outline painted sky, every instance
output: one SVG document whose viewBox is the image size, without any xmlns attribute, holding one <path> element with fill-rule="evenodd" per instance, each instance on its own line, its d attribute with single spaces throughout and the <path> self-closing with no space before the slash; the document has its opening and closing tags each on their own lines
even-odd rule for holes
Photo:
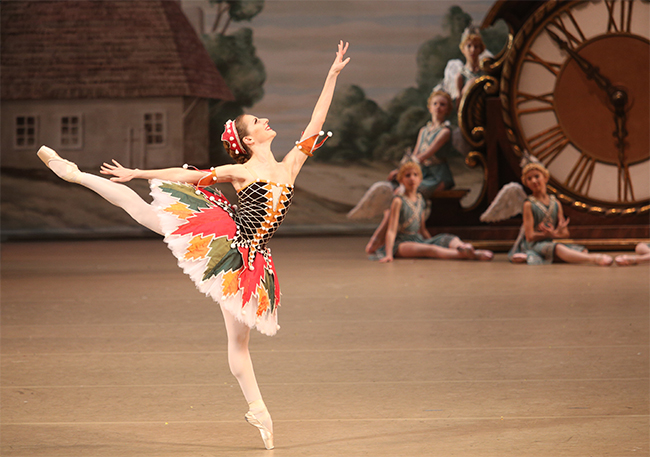
<svg viewBox="0 0 650 457">
<path fill-rule="evenodd" d="M 338 86 L 357 84 L 366 92 L 367 97 L 383 105 L 405 88 L 416 86 L 416 53 L 421 44 L 438 35 L 447 35 L 442 26 L 444 16 L 452 5 L 458 5 L 473 17 L 475 24 L 480 25 L 484 17 L 495 2 L 490 0 L 457 1 L 407 0 L 266 0 L 264 10 L 250 22 L 240 23 L 253 29 L 254 41 L 258 55 L 264 63 L 267 74 L 264 99 L 246 111 L 258 116 L 269 118 L 272 126 L 278 133 L 273 150 L 280 155 L 289 150 L 307 123 L 340 39 L 350 42 L 349 54 L 351 61 L 339 78 Z M 214 15 L 215 7 L 205 7 L 205 24 L 210 24 Z M 207 5 L 203 0 L 183 0 L 184 4 Z M 233 29 L 240 25 L 233 24 Z"/>
</svg>

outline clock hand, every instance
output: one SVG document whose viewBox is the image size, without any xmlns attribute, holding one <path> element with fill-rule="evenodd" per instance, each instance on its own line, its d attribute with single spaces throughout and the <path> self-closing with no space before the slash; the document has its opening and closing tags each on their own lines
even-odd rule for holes
<svg viewBox="0 0 650 457">
<path fill-rule="evenodd" d="M 619 200 L 627 201 L 629 191 L 630 198 L 634 199 L 632 187 L 628 187 L 628 182 L 629 176 L 626 175 L 629 173 L 625 160 L 625 139 L 628 134 L 626 127 L 626 117 L 625 106 L 627 102 L 627 95 L 625 91 L 617 90 L 612 95 L 611 100 L 615 109 L 614 117 L 616 128 L 613 134 L 617 141 L 619 167 L 618 168 L 618 190 Z"/>
<path fill-rule="evenodd" d="M 624 154 L 625 146 L 624 140 L 628 133 L 625 128 L 626 124 L 626 116 L 625 109 L 628 99 L 628 95 L 623 89 L 617 88 L 604 76 L 600 72 L 599 68 L 593 65 L 570 47 L 567 42 L 561 39 L 558 35 L 548 29 L 547 32 L 553 41 L 555 41 L 561 49 L 565 50 L 576 62 L 589 79 L 593 79 L 601 89 L 607 93 L 610 102 L 614 108 L 614 117 L 616 128 L 613 135 L 617 140 L 617 146 L 619 150 L 619 161 L 622 166 L 625 158 Z"/>
<path fill-rule="evenodd" d="M 619 150 L 619 155 L 621 159 L 624 151 L 624 140 L 628 133 L 626 129 L 626 117 L 625 106 L 627 102 L 627 93 L 621 89 L 615 90 L 610 99 L 615 109 L 614 118 L 616 126 L 616 129 L 613 135 L 616 137 Z"/>
<path fill-rule="evenodd" d="M 616 90 L 617 90 L 606 77 L 601 74 L 599 68 L 591 64 L 591 63 L 581 56 L 570 47 L 567 42 L 561 39 L 558 35 L 548 29 L 547 32 L 551 38 L 558 44 L 560 48 L 566 51 L 576 62 L 586 75 L 588 79 L 593 79 L 600 88 L 607 92 L 611 102 L 614 103 L 612 98 Z"/>
</svg>

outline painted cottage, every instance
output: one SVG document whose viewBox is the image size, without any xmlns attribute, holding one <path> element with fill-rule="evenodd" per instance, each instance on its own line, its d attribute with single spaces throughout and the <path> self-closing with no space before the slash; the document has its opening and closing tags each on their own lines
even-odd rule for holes
<svg viewBox="0 0 650 457">
<path fill-rule="evenodd" d="M 233 100 L 232 95 L 176 0 L 100 1 L 96 0 L 34 1 L 15 0 L 1 3 L 1 163 L 3 167 L 22 168 L 38 168 L 42 166 L 35 153 L 42 143 L 48 145 L 83 168 L 96 169 L 104 161 L 114 158 L 127 167 L 156 168 L 182 164 L 207 165 L 209 148 L 208 99 Z"/>
</svg>

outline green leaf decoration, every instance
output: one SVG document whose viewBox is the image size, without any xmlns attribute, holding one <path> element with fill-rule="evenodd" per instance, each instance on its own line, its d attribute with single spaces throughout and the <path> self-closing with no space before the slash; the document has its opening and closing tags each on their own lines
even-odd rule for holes
<svg viewBox="0 0 650 457">
<path fill-rule="evenodd" d="M 202 194 L 197 196 L 193 187 L 187 185 L 165 182 L 159 186 L 160 190 L 171 195 L 189 207 L 192 211 L 197 211 L 203 208 L 207 208 L 211 206 Z"/>
<path fill-rule="evenodd" d="M 211 249 L 209 255 L 211 258 L 204 272 L 203 281 L 215 276 L 224 271 L 232 270 L 234 271 L 240 269 L 243 265 L 243 261 L 241 255 L 237 249 L 230 248 L 230 243 L 226 237 L 221 237 L 212 241 L 210 245 Z M 225 240 L 225 246 L 224 241 L 219 240 Z"/>
<path fill-rule="evenodd" d="M 276 302 L 275 291 L 274 277 L 272 272 L 267 269 L 265 272 L 265 277 L 262 283 L 263 287 L 267 290 L 269 299 L 270 307 L 270 312 L 272 313 L 275 307 L 275 300 Z"/>
</svg>

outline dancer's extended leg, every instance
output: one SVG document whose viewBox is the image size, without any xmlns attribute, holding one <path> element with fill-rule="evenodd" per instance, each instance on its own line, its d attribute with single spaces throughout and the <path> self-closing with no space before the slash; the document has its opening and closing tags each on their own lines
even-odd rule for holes
<svg viewBox="0 0 650 457">
<path fill-rule="evenodd" d="M 37 152 L 40 159 L 58 176 L 67 181 L 77 183 L 94 191 L 110 203 L 123 209 L 138 223 L 159 234 L 163 234 L 159 219 L 153 207 L 145 201 L 134 191 L 127 186 L 92 174 L 81 172 L 74 163 L 60 158 L 51 148 L 43 147 Z"/>
<path fill-rule="evenodd" d="M 555 248 L 555 255 L 559 258 L 568 263 L 593 263 L 600 266 L 608 266 L 612 264 L 613 260 L 611 256 L 604 254 L 592 254 L 585 251 L 578 251 L 561 244 L 557 244 Z"/>
<path fill-rule="evenodd" d="M 397 256 L 404 258 L 434 258 L 450 260 L 453 259 L 466 259 L 470 258 L 466 252 L 462 252 L 456 249 L 452 249 L 439 246 L 413 242 L 403 242 L 399 244 L 398 249 Z"/>
<path fill-rule="evenodd" d="M 459 251 L 466 256 L 466 258 L 473 260 L 483 260 L 487 261 L 492 260 L 494 256 L 492 251 L 479 249 L 475 249 L 473 245 L 469 243 L 462 241 L 459 237 L 454 237 L 450 243 L 449 246 L 450 249 L 455 249 Z"/>
<path fill-rule="evenodd" d="M 228 359 L 231 372 L 235 376 L 246 399 L 249 404 L 249 410 L 245 416 L 246 420 L 259 429 L 267 449 L 273 449 L 273 425 L 271 417 L 263 401 L 256 379 L 248 346 L 250 335 L 250 328 L 237 320 L 233 315 L 221 306 L 225 322 L 228 340 Z"/>
</svg>

